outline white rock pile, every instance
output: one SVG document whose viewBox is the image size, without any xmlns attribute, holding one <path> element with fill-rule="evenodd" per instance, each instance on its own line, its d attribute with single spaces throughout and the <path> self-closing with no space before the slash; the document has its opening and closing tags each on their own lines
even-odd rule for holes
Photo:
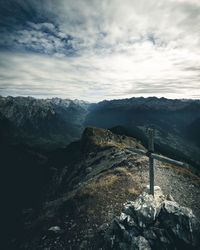
<svg viewBox="0 0 200 250">
<path fill-rule="evenodd" d="M 168 250 L 183 249 L 200 249 L 200 223 L 189 208 L 183 207 L 173 200 L 172 196 L 169 195 L 165 197 L 160 188 L 156 185 L 154 197 L 149 194 L 149 190 L 148 188 L 134 201 L 129 201 L 125 203 L 120 217 L 114 219 L 112 224 L 105 234 L 106 244 L 106 249 L 120 249 L 127 250 L 131 249 L 144 250 L 156 249 L 160 250 L 164 249 Z"/>
</svg>

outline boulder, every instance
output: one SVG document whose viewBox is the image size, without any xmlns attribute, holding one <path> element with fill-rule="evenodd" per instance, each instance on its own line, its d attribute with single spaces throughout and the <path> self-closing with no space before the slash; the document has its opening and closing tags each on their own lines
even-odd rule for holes
<svg viewBox="0 0 200 250">
<path fill-rule="evenodd" d="M 155 226 L 144 230 L 146 231 L 143 231 L 143 235 L 145 238 L 149 243 L 152 248 L 157 250 L 164 249 L 173 249 L 173 241 L 171 237 L 169 235 L 165 230 L 166 229 L 155 227 Z"/>
<path fill-rule="evenodd" d="M 49 228 L 48 231 L 51 231 L 55 233 L 59 233 L 61 230 L 59 226 L 53 226 Z"/>
<path fill-rule="evenodd" d="M 119 219 L 121 223 L 122 222 L 124 224 L 129 225 L 127 226 L 132 227 L 136 226 L 137 228 L 137 225 L 135 221 L 131 216 L 126 214 L 122 212 Z"/>
<path fill-rule="evenodd" d="M 58 226 L 54 226 L 50 227 L 46 233 L 46 235 L 50 237 L 51 238 L 52 237 L 56 237 L 62 234 L 63 232 L 63 230 Z"/>
<path fill-rule="evenodd" d="M 164 196 L 160 188 L 161 187 L 155 187 L 155 194 L 153 198 L 153 196 L 149 194 L 149 188 L 146 189 L 144 193 L 139 196 L 134 202 L 128 202 L 124 205 L 124 209 L 123 211 L 124 213 L 133 217 L 137 223 L 139 227 L 145 228 L 154 223 L 159 213 L 161 208 L 162 202 L 164 200 Z"/>
<path fill-rule="evenodd" d="M 149 242 L 142 236 L 137 236 L 139 237 L 134 237 L 132 240 L 131 245 L 131 249 L 138 250 L 151 250 L 151 248 Z"/>
<path fill-rule="evenodd" d="M 191 209 L 184 207 L 180 206 L 177 202 L 165 200 L 163 203 L 163 205 L 159 216 L 159 220 L 164 228 L 170 233 L 173 237 L 185 242 L 185 243 L 193 246 L 197 246 L 199 242 L 199 223 L 193 213 Z"/>
</svg>

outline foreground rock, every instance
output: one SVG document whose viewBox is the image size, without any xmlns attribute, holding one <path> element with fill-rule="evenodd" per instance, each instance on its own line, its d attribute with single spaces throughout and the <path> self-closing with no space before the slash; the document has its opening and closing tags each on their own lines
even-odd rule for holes
<svg viewBox="0 0 200 250">
<path fill-rule="evenodd" d="M 200 226 L 199 222 L 193 214 L 191 209 L 181 206 L 176 202 L 172 200 L 172 196 L 168 201 L 169 196 L 165 197 L 159 187 L 155 187 L 155 196 L 149 195 L 148 189 L 134 201 L 130 201 L 124 204 L 123 210 L 119 218 L 115 218 L 111 226 L 105 235 L 107 244 L 106 249 L 136 249 L 140 250 L 157 249 L 161 250 L 162 249 L 200 249 Z"/>
</svg>

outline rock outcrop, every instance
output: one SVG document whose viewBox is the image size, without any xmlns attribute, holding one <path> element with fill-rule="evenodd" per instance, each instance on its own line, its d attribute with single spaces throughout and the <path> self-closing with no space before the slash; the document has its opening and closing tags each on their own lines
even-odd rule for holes
<svg viewBox="0 0 200 250">
<path fill-rule="evenodd" d="M 129 201 L 125 203 L 121 214 L 119 218 L 115 218 L 112 223 L 111 226 L 105 234 L 107 244 L 106 249 L 135 249 L 140 250 L 157 249 L 161 250 L 162 249 L 200 249 L 200 241 L 199 237 L 200 233 L 200 226 L 199 222 L 194 215 L 191 209 L 181 206 L 170 197 L 170 201 L 166 199 L 170 196 L 165 197 L 159 187 L 155 187 L 155 193 L 154 197 L 148 193 L 148 189 L 143 192 L 135 201 Z"/>
</svg>

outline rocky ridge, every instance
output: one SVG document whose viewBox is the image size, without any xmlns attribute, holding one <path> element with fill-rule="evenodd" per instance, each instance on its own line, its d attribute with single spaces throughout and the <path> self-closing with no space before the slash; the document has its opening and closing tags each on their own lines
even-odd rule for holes
<svg viewBox="0 0 200 250">
<path fill-rule="evenodd" d="M 39 213 L 34 210 L 25 211 L 25 229 L 26 241 L 20 244 L 22 249 L 92 249 L 106 249 L 104 237 L 113 220 L 123 209 L 124 202 L 128 205 L 127 201 L 135 201 L 140 194 L 144 191 L 148 182 L 148 157 L 132 153 L 125 149 L 128 147 L 144 149 L 140 142 L 132 138 L 124 136 L 116 135 L 107 130 L 90 127 L 85 130 L 80 141 L 73 144 L 55 155 L 50 161 L 56 169 L 45 199 Z M 194 213 L 199 219 L 200 211 L 199 203 L 200 197 L 200 181 L 198 176 L 188 170 L 167 164 L 163 164 L 156 162 L 156 168 L 155 183 L 162 188 L 164 195 L 171 193 L 181 206 L 186 206 L 194 209 Z M 143 234 L 137 235 L 143 237 Z"/>
</svg>

